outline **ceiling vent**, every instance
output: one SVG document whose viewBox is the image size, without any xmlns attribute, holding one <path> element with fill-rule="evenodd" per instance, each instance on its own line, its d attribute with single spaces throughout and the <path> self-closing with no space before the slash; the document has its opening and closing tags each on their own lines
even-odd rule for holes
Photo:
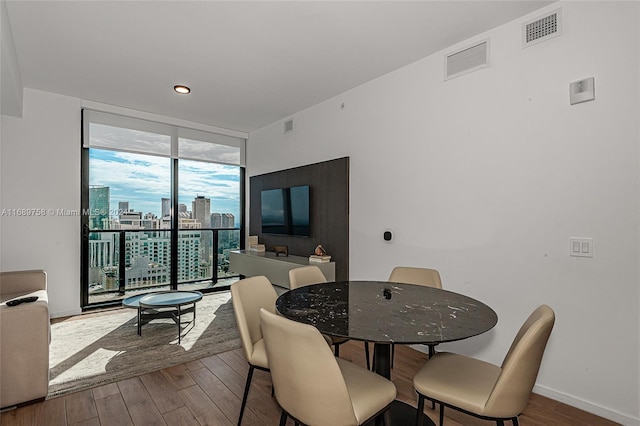
<svg viewBox="0 0 640 426">
<path fill-rule="evenodd" d="M 489 39 L 483 41 L 446 55 L 445 60 L 445 80 L 448 80 L 489 66 Z"/>
<path fill-rule="evenodd" d="M 284 132 L 285 134 L 290 133 L 293 131 L 294 127 L 294 121 L 292 117 L 291 119 L 284 121 Z"/>
<path fill-rule="evenodd" d="M 545 41 L 558 36 L 562 34 L 562 22 L 561 9 L 558 9 L 542 17 L 538 17 L 530 21 L 523 23 L 522 28 L 522 38 L 523 48 Z"/>
</svg>

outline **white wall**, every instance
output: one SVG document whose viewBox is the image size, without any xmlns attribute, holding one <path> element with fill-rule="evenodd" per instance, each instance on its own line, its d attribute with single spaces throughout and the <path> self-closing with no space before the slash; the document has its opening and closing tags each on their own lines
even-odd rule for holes
<svg viewBox="0 0 640 426">
<path fill-rule="evenodd" d="M 59 215 L 58 209 L 80 210 L 80 131 L 81 127 L 80 100 L 44 92 L 26 89 L 24 93 L 24 109 L 22 118 L 2 116 L 0 155 L 1 195 L 0 204 L 3 214 L 0 218 L 0 256 L 3 271 L 30 269 L 43 269 L 47 271 L 51 315 L 55 317 L 80 313 L 80 217 Z M 44 209 L 44 216 L 15 216 L 12 209 Z"/>
<path fill-rule="evenodd" d="M 492 332 L 447 347 L 499 363 L 523 318 L 538 304 L 547 303 L 557 311 L 557 322 L 545 356 L 536 391 L 626 424 L 639 424 L 640 377 L 639 208 L 639 18 L 638 2 L 565 2 L 563 6 L 564 36 L 524 50 L 520 49 L 520 20 L 488 32 L 492 45 L 492 67 L 446 82 L 442 82 L 442 54 L 437 54 L 294 115 L 296 130 L 284 137 L 281 121 L 251 134 L 248 150 L 248 176 L 344 156 L 351 156 L 351 279 L 385 279 L 395 264 L 432 266 L 440 269 L 446 288 L 479 298 L 497 310 L 500 322 Z M 22 119 L 2 115 L 0 146 L 0 209 L 35 208 L 80 209 L 80 99 L 26 89 Z M 48 272 L 52 316 L 62 316 L 80 312 L 80 218 L 51 215 L 26 217 L 0 216 L 0 269 L 45 268 Z M 596 78 L 596 101 L 573 106 L 568 105 L 568 83 L 591 75 Z M 578 259 L 567 256 L 569 236 L 594 237 L 595 258 Z M 382 232 L 389 227 L 394 233 L 393 244 L 383 243 Z"/>
<path fill-rule="evenodd" d="M 500 317 L 496 328 L 483 336 L 446 346 L 499 364 L 520 325 L 534 308 L 543 302 L 553 307 L 558 317 L 534 391 L 626 424 L 640 424 L 639 359 L 639 224 L 639 10 L 638 3 L 566 2 L 563 7 L 564 35 L 522 50 L 520 23 L 543 13 L 539 12 L 476 37 L 491 39 L 491 67 L 444 83 L 443 77 L 443 51 L 293 115 L 296 130 L 283 136 L 281 121 L 251 133 L 248 146 L 248 175 L 254 175 L 344 156 L 351 156 L 350 279 L 386 279 L 393 266 L 400 264 L 439 268 L 446 288 L 478 298 L 494 308 Z M 569 82 L 595 76 L 596 101 L 569 106 Z M 593 237 L 595 256 L 591 258 L 568 257 L 568 237 Z M 386 228 L 394 231 L 394 242 L 385 244 L 381 235 Z"/>
</svg>

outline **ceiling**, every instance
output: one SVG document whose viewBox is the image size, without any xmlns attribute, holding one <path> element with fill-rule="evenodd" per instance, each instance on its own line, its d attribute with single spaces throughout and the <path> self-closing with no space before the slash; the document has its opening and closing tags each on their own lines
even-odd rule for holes
<svg viewBox="0 0 640 426">
<path fill-rule="evenodd" d="M 429 55 L 551 3 L 547 1 L 290 1 L 286 2 L 256 1 L 7 1 L 6 4 L 23 86 L 41 90 L 245 132 L 250 132 Z M 171 90 L 175 84 L 186 84 L 192 88 L 191 95 L 178 95 Z"/>
</svg>

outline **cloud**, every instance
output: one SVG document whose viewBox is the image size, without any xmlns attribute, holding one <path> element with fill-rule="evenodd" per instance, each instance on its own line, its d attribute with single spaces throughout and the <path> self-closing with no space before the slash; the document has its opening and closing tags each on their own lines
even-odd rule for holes
<svg viewBox="0 0 640 426">
<path fill-rule="evenodd" d="M 161 212 L 161 198 L 169 198 L 171 193 L 171 158 L 137 154 L 125 152 L 90 149 L 90 185 L 102 185 L 110 187 L 111 208 L 116 209 L 119 201 L 129 201 L 129 208 L 146 213 L 151 212 L 159 216 Z M 196 196 L 201 195 L 211 199 L 212 212 L 231 213 L 238 217 L 240 204 L 239 195 L 240 167 L 186 160 L 179 160 L 179 202 L 187 205 L 191 209 L 191 202 Z"/>
</svg>

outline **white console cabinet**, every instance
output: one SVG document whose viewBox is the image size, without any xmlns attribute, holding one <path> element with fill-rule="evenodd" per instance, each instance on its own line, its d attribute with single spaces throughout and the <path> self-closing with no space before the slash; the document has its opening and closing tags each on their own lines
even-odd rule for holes
<svg viewBox="0 0 640 426">
<path fill-rule="evenodd" d="M 335 262 L 320 263 L 310 262 L 308 257 L 295 256 L 291 255 L 287 256 L 282 255 L 276 256 L 274 252 L 257 252 L 245 250 L 230 251 L 229 259 L 230 261 L 229 271 L 246 276 L 255 276 L 264 275 L 275 285 L 286 288 L 290 288 L 289 281 L 289 270 L 303 266 L 314 265 L 318 266 L 322 271 L 328 281 L 335 281 Z"/>
</svg>

